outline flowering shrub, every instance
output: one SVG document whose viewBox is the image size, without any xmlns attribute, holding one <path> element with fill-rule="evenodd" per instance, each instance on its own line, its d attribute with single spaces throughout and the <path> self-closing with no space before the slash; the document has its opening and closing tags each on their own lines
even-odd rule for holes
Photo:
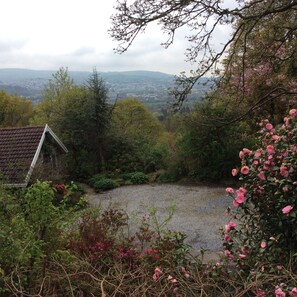
<svg viewBox="0 0 297 297">
<path fill-rule="evenodd" d="M 292 108 L 288 117 L 284 117 L 284 124 L 276 128 L 267 120 L 261 121 L 260 126 L 258 147 L 254 151 L 244 148 L 239 154 L 242 164 L 241 168 L 232 170 L 232 176 L 240 175 L 239 179 L 243 182 L 242 186 L 237 190 L 227 187 L 226 192 L 233 197 L 233 207 L 226 210 L 233 220 L 225 226 L 224 237 L 225 254 L 229 260 L 235 261 L 242 270 L 251 273 L 250 266 L 256 269 L 260 266 L 264 269 L 263 263 L 271 263 L 270 268 L 280 275 L 279 267 L 290 261 L 293 268 L 297 268 L 295 257 L 297 250 L 297 157 L 297 129 L 296 125 L 297 115 L 297 110 Z M 278 287 L 275 292 L 276 296 L 285 296 L 280 293 L 282 289 Z"/>
</svg>

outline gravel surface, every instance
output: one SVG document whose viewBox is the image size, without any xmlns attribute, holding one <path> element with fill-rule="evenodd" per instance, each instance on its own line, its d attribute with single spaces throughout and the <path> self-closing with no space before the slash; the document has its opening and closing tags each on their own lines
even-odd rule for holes
<svg viewBox="0 0 297 297">
<path fill-rule="evenodd" d="M 220 236 L 219 228 L 225 225 L 228 219 L 225 215 L 225 210 L 231 201 L 226 194 L 224 188 L 220 187 L 198 186 L 187 186 L 172 184 L 152 184 L 148 185 L 135 185 L 122 187 L 102 193 L 96 194 L 89 194 L 91 205 L 100 205 L 104 208 L 111 206 L 118 208 L 123 209 L 132 217 L 136 216 L 141 217 L 149 212 L 153 207 L 157 208 L 158 221 L 163 222 L 168 214 L 168 208 L 175 206 L 175 210 L 172 218 L 168 225 L 168 229 L 177 230 L 186 234 L 187 238 L 186 242 L 192 246 L 194 250 L 206 249 L 210 252 L 216 252 L 222 249 L 222 243 Z"/>
</svg>

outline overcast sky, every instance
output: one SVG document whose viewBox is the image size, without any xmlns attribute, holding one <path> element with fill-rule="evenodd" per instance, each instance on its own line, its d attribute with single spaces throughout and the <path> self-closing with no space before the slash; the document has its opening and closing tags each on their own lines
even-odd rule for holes
<svg viewBox="0 0 297 297">
<path fill-rule="evenodd" d="M 166 36 L 162 36 L 161 32 L 156 27 L 152 28 L 145 34 L 139 36 L 128 51 L 123 54 L 117 54 L 112 50 L 118 45 L 109 37 L 107 30 L 111 27 L 110 17 L 114 11 L 115 0 L 2 0 L 1 5 L 0 32 L 0 68 L 21 68 L 51 70 L 56 70 L 60 67 L 68 67 L 70 71 L 78 70 L 91 71 L 95 66 L 99 72 L 104 71 L 146 70 L 159 71 L 173 74 L 177 74 L 184 70 L 188 70 L 195 67 L 185 62 L 184 54 L 187 44 L 184 36 L 186 32 L 179 32 L 176 37 L 174 45 L 165 50 L 159 43 L 166 41 Z M 215 41 L 218 45 L 226 39 L 230 31 L 222 27 Z"/>
</svg>

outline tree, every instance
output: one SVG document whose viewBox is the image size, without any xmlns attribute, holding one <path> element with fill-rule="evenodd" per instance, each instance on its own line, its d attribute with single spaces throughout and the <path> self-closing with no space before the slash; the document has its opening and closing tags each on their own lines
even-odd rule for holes
<svg viewBox="0 0 297 297">
<path fill-rule="evenodd" d="M 191 45 L 186 54 L 187 61 L 198 64 L 197 69 L 191 72 L 190 76 L 182 74 L 176 79 L 176 87 L 171 91 L 178 100 L 178 105 L 182 104 L 192 87 L 203 75 L 208 74 L 212 71 L 217 70 L 223 57 L 228 54 L 228 62 L 225 70 L 240 60 L 244 70 L 250 56 L 246 54 L 249 53 L 252 40 L 266 28 L 270 28 L 270 38 L 262 38 L 262 44 L 259 44 L 262 50 L 262 57 L 268 54 L 267 49 L 275 48 L 278 43 L 288 51 L 287 62 L 292 64 L 296 57 L 296 20 L 297 0 L 282 0 L 276 1 L 270 0 L 246 1 L 236 0 L 236 7 L 232 7 L 232 2 L 226 3 L 220 0 L 188 0 L 172 1 L 138 0 L 128 7 L 127 0 L 118 0 L 116 8 L 117 13 L 112 16 L 112 26 L 109 33 L 119 44 L 118 51 L 123 52 L 127 50 L 139 33 L 144 31 L 150 23 L 157 22 L 168 39 L 162 44 L 168 48 L 174 41 L 175 34 L 178 29 L 185 27 L 189 29 L 190 34 L 186 37 Z M 220 48 L 216 49 L 211 45 L 211 40 L 221 25 L 233 26 L 232 34 Z M 296 87 L 286 92 L 296 96 Z M 264 94 L 264 99 L 257 105 L 262 104 L 267 98 Z M 228 72 L 223 71 L 223 78 Z M 244 80 L 243 71 L 240 78 Z"/>
<path fill-rule="evenodd" d="M 100 78 L 98 73 L 95 68 L 92 74 L 87 82 L 87 88 L 89 92 L 90 99 L 94 107 L 90 115 L 91 120 L 93 124 L 92 128 L 94 132 L 94 145 L 98 151 L 100 162 L 97 162 L 98 165 L 97 170 L 105 171 L 105 167 L 104 146 L 106 146 L 107 135 L 110 127 L 111 118 L 111 114 L 112 108 L 107 102 L 107 98 L 108 90 L 102 78 Z"/>
<path fill-rule="evenodd" d="M 33 106 L 31 101 L 25 98 L 21 98 L 15 95 L 9 95 L 4 92 L 0 90 L 0 127 L 17 127 L 29 125 L 29 121 L 32 116 L 33 118 Z"/>
<path fill-rule="evenodd" d="M 75 177 L 87 177 L 99 171 L 104 169 L 104 152 L 108 152 L 106 137 L 106 133 L 109 126 L 110 114 L 110 108 L 106 101 L 107 97 L 107 90 L 102 80 L 100 80 L 96 71 L 94 71 L 89 80 L 87 86 L 76 86 L 69 76 L 67 69 L 61 68 L 57 73 L 53 75 L 54 79 L 50 81 L 44 92 L 44 98 L 36 108 L 37 114 L 34 120 L 35 123 L 48 123 L 61 138 L 69 150 L 68 159 L 68 168 L 71 175 Z"/>
</svg>

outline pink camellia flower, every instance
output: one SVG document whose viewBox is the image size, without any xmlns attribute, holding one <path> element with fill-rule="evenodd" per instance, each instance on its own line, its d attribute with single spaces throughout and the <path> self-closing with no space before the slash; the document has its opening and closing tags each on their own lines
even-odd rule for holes
<svg viewBox="0 0 297 297">
<path fill-rule="evenodd" d="M 293 207 L 290 205 L 288 205 L 282 209 L 282 213 L 286 215 L 290 215 L 288 214 L 292 211 Z"/>
<path fill-rule="evenodd" d="M 268 131 L 269 130 L 273 129 L 273 125 L 271 123 L 267 123 L 265 127 Z"/>
<path fill-rule="evenodd" d="M 225 250 L 224 254 L 225 252 L 225 256 L 227 256 L 230 261 L 233 261 L 234 257 L 229 250 Z"/>
<path fill-rule="evenodd" d="M 226 192 L 230 194 L 234 194 L 234 189 L 230 187 L 228 187 L 227 189 L 226 187 Z"/>
<path fill-rule="evenodd" d="M 263 171 L 262 171 L 258 174 L 258 178 L 261 180 L 265 180 L 266 179 L 265 175 Z"/>
<path fill-rule="evenodd" d="M 297 115 L 297 109 L 292 109 L 289 111 L 289 115 L 293 117 L 296 117 Z"/>
<path fill-rule="evenodd" d="M 159 267 L 156 267 L 154 272 L 156 272 L 154 273 L 158 275 L 158 276 L 162 274 L 162 272 Z"/>
<path fill-rule="evenodd" d="M 245 152 L 241 151 L 239 153 L 239 158 L 242 159 L 244 158 L 244 153 Z"/>
<path fill-rule="evenodd" d="M 237 194 L 241 194 L 244 195 L 248 192 L 247 191 L 245 188 L 241 187 L 236 191 Z"/>
<path fill-rule="evenodd" d="M 251 156 L 253 152 L 250 150 L 246 148 L 243 148 L 242 152 L 243 150 L 244 154 L 250 155 L 248 156 Z"/>
<path fill-rule="evenodd" d="M 224 241 L 229 242 L 231 239 L 230 235 L 226 234 L 224 236 Z"/>
<path fill-rule="evenodd" d="M 290 295 L 293 296 L 297 296 L 297 288 L 295 287 L 291 290 Z"/>
<path fill-rule="evenodd" d="M 239 254 L 239 258 L 242 259 L 246 258 L 247 256 L 243 254 Z"/>
<path fill-rule="evenodd" d="M 155 274 L 153 274 L 152 279 L 153 281 L 157 281 L 158 280 L 158 276 Z"/>
<path fill-rule="evenodd" d="M 262 241 L 261 244 L 261 248 L 264 249 L 267 247 L 267 243 L 264 241 Z"/>
<path fill-rule="evenodd" d="M 275 291 L 275 296 L 278 297 L 285 297 L 286 296 L 285 292 L 280 288 L 278 286 L 277 289 Z"/>
<path fill-rule="evenodd" d="M 232 203 L 234 207 L 238 208 L 239 206 L 239 204 L 236 200 L 235 198 Z"/>
<path fill-rule="evenodd" d="M 289 173 L 286 167 L 285 166 L 281 166 L 280 169 L 280 173 L 283 177 L 287 178 L 289 175 Z"/>
<path fill-rule="evenodd" d="M 247 166 L 243 166 L 241 169 L 241 173 L 247 175 L 249 172 L 249 167 Z"/>
<path fill-rule="evenodd" d="M 240 194 L 239 193 L 235 199 L 236 202 L 240 204 L 245 202 L 245 199 L 244 195 Z"/>
<path fill-rule="evenodd" d="M 237 169 L 232 169 L 232 174 L 231 172 L 232 176 L 236 176 L 238 173 Z"/>
<path fill-rule="evenodd" d="M 177 283 L 177 280 L 170 275 L 169 275 L 167 279 L 169 280 L 167 281 L 169 281 L 173 284 Z"/>
<path fill-rule="evenodd" d="M 274 146 L 270 145 L 269 144 L 266 148 L 268 154 L 273 154 L 275 151 Z"/>
<path fill-rule="evenodd" d="M 260 157 L 262 153 L 261 149 L 258 149 L 255 153 L 254 157 L 255 156 L 257 158 L 259 158 Z"/>
<path fill-rule="evenodd" d="M 231 229 L 236 227 L 236 223 L 232 221 L 227 225 L 225 225 L 225 229 L 228 233 Z"/>
</svg>

